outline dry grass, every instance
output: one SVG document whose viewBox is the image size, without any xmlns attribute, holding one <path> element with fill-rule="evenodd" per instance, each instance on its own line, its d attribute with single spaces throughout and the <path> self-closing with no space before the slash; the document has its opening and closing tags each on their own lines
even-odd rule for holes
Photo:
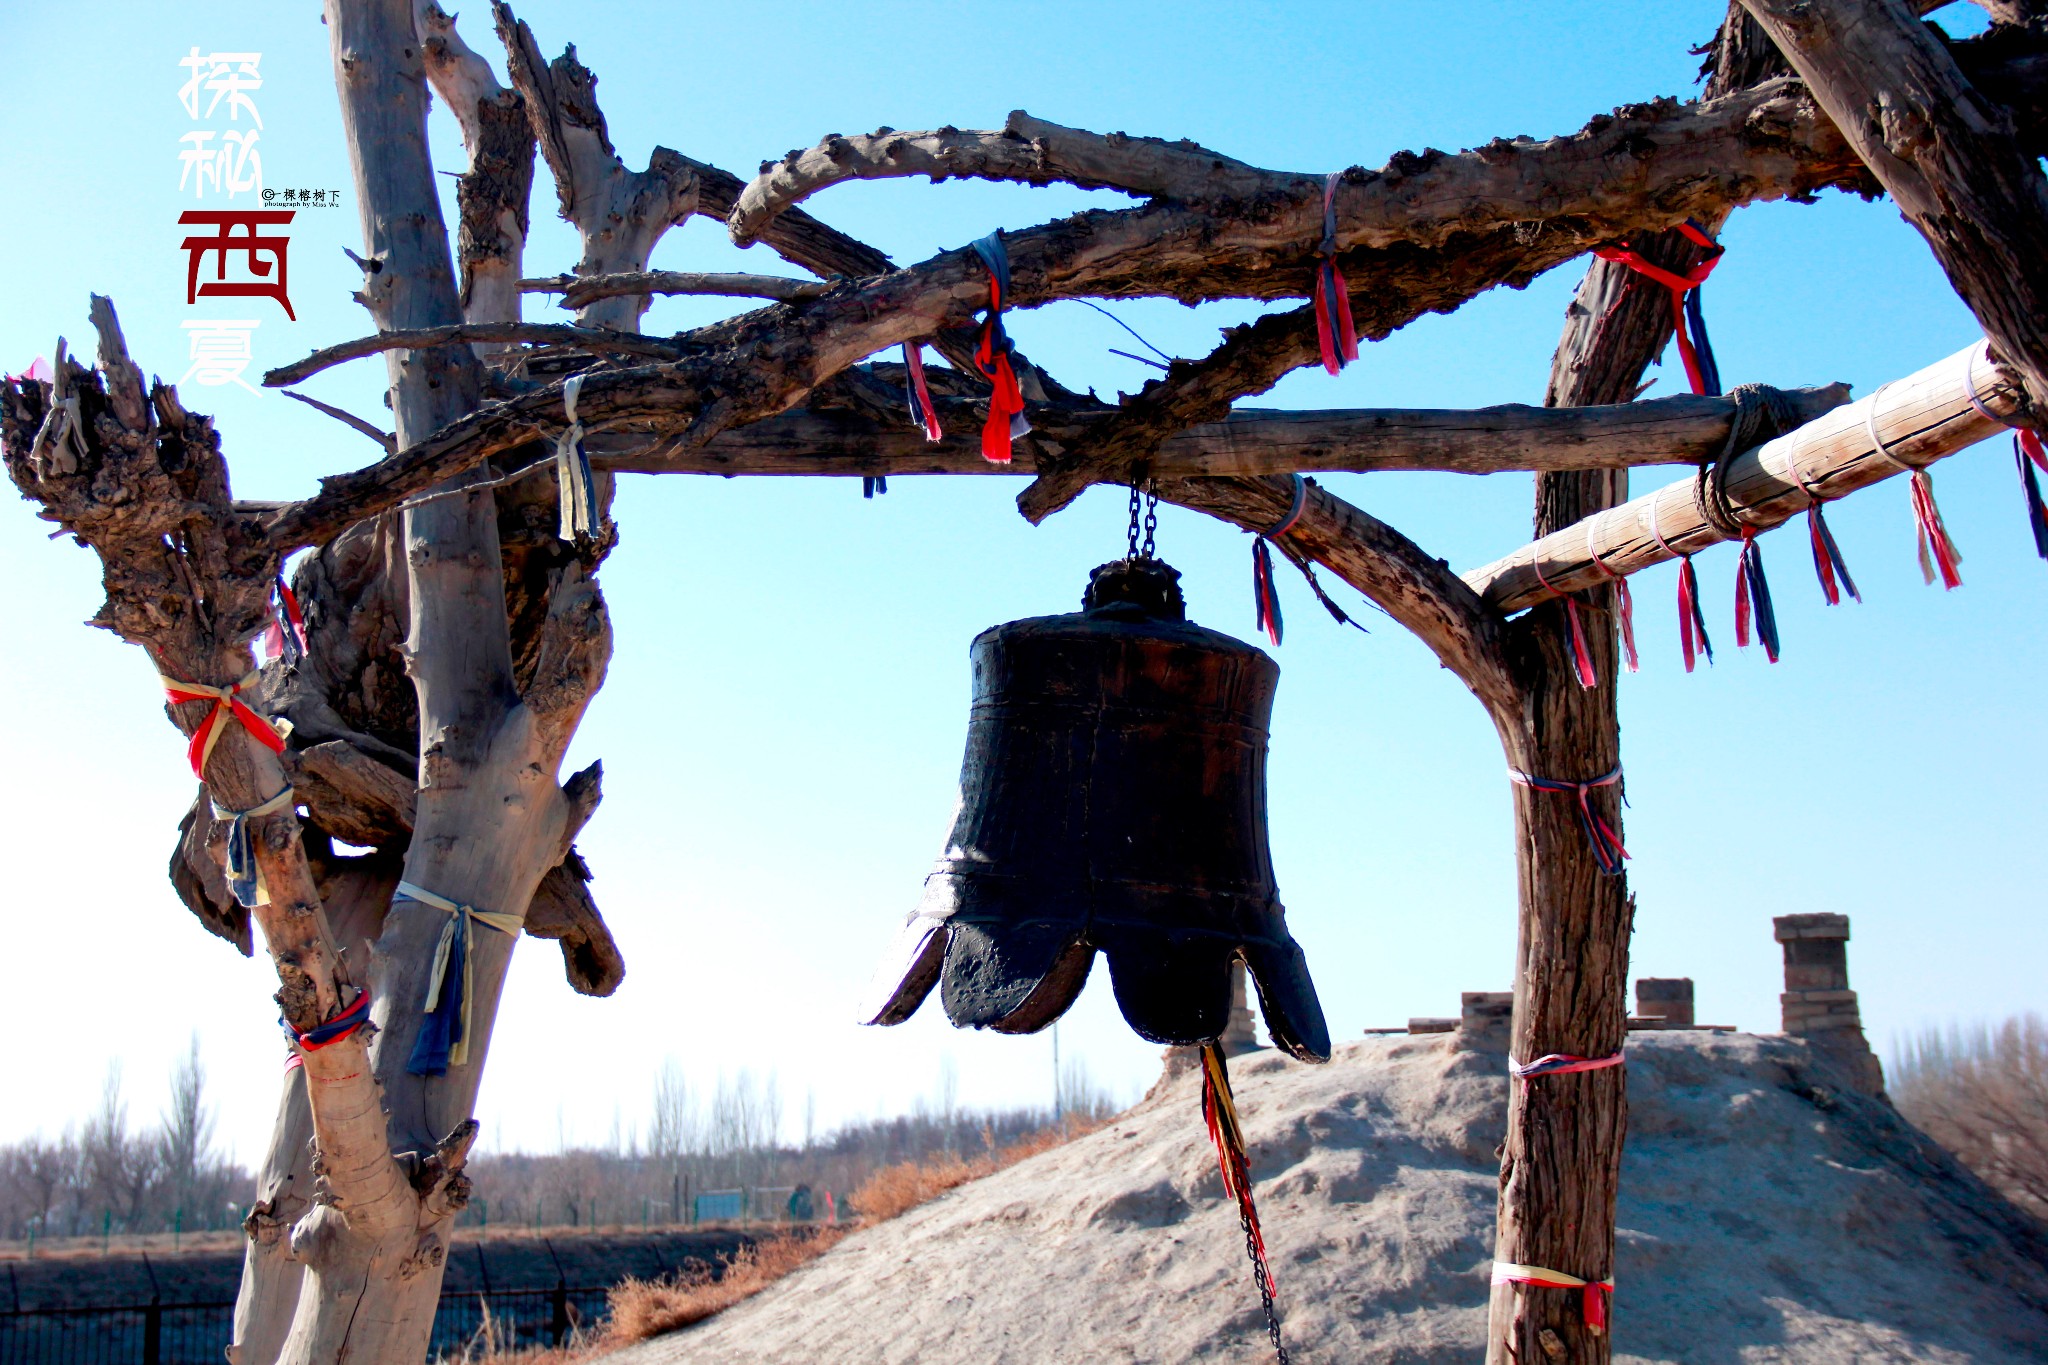
<svg viewBox="0 0 2048 1365">
<path fill-rule="evenodd" d="M 627 1344 L 698 1323 L 752 1296 L 827 1251 L 854 1229 L 830 1226 L 807 1233 L 788 1234 L 760 1242 L 735 1254 L 719 1275 L 705 1269 L 656 1280 L 627 1279 L 610 1292 L 610 1320 L 601 1344 L 608 1347 Z M 887 1221 L 956 1187 L 988 1175 L 1102 1126 L 1099 1120 L 1069 1120 L 1064 1127 L 1043 1130 L 994 1153 L 967 1160 L 950 1154 L 888 1167 L 876 1172 L 849 1198 L 862 1226 Z"/>
</svg>

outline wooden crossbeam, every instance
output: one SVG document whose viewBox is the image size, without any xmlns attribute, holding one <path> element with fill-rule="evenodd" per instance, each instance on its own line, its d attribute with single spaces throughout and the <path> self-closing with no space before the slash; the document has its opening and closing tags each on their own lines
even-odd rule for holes
<svg viewBox="0 0 2048 1365">
<path fill-rule="evenodd" d="M 1729 399 L 1679 395 L 1632 403 L 1573 408 L 1504 405 L 1475 410 L 1383 409 L 1300 411 L 1241 409 L 1225 421 L 1193 427 L 1166 440 L 1149 467 L 1154 478 L 1167 479 L 1306 473 L 1417 471 L 1484 473 L 1695 463 L 1719 450 L 1726 440 L 1734 405 Z M 976 474 L 1030 475 L 1037 471 L 1027 442 L 1018 442 L 1012 464 L 990 464 L 979 455 L 979 414 L 963 403 L 945 405 L 947 439 L 931 444 L 905 420 L 881 428 L 863 412 L 842 408 L 799 409 L 723 433 L 701 447 L 679 437 L 656 441 L 628 434 L 594 434 L 588 444 L 596 465 L 611 472 L 829 476 Z M 1845 384 L 1790 391 L 1791 401 L 1802 418 L 1813 418 L 1848 401 Z M 1108 411 L 1035 415 L 1057 432 L 1079 431 L 1109 415 Z"/>
<path fill-rule="evenodd" d="M 1735 458 L 1725 483 L 1740 520 L 1761 530 L 1779 525 L 1805 510 L 1810 501 L 1799 480 L 1829 502 L 1904 472 L 1878 451 L 1870 437 L 1870 412 L 1886 450 L 1912 466 L 1925 466 L 2005 430 L 2001 424 L 1979 413 L 1970 401 L 1972 383 L 1981 405 L 1999 419 L 2011 416 L 2019 408 L 2019 393 L 1988 360 L 1981 342 Z M 1710 526 L 1695 499 L 1695 479 L 1688 478 L 1579 522 L 1462 576 L 1489 604 L 1509 613 L 1525 609 L 1552 595 L 1594 587 L 1606 577 L 1593 562 L 1594 554 L 1615 574 L 1626 575 L 1675 557 L 1658 545 L 1652 527 L 1674 551 L 1689 553 L 1731 538 Z"/>
</svg>

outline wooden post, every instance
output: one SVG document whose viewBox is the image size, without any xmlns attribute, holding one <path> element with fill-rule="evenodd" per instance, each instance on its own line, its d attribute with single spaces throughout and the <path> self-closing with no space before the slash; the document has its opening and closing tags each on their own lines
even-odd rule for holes
<svg viewBox="0 0 2048 1365">
<path fill-rule="evenodd" d="M 1904 0 L 1743 0 L 1855 151 L 1926 240 L 1958 293 L 1968 305 L 2003 360 L 2018 370 L 2035 405 L 2048 402 L 2048 219 L 2048 178 L 2017 136 L 2011 112 L 1987 98 L 1964 77 L 1954 58 Z"/>
<path fill-rule="evenodd" d="M 1628 955 L 1634 905 L 1624 875 L 1602 873 L 1580 818 L 1577 795 L 1514 787 L 1520 899 L 1510 1059 L 1527 1062 L 1552 1053 L 1600 1059 L 1621 1053 L 1626 1038 Z M 1614 1278 L 1614 1216 L 1627 1114 L 1624 1068 L 1618 1066 L 1510 1083 L 1508 1131 L 1503 1146 L 1494 1264 L 1540 1267 L 1592 1282 Z M 1598 676 L 1594 687 L 1581 687 L 1574 670 L 1572 607 L 1556 599 L 1541 602 L 1508 627 L 1511 666 L 1526 691 L 1528 774 L 1574 782 L 1595 780 L 1621 767 L 1616 681 L 1620 663 L 1612 586 L 1602 583 L 1580 593 L 1576 623 Z M 1669 292 L 1617 263 L 1594 261 L 1574 299 L 1554 360 L 1546 401 L 1553 407 L 1628 402 L 1642 390 L 1642 374 L 1672 336 Z M 1591 1327 L 1580 1290 L 1497 1283 L 1490 1296 L 1488 1365 L 1610 1361 L 1612 1337 Z M 1535 531 L 1539 539 L 1627 500 L 1626 469 L 1537 474 Z M 1760 73 L 1759 40 L 1734 5 L 1717 43 L 1710 97 Z M 1704 250 L 1676 231 L 1635 238 L 1637 252 L 1671 270 L 1690 268 Z M 1587 793 L 1593 812 L 1619 834 L 1623 826 L 1619 783 Z"/>
</svg>

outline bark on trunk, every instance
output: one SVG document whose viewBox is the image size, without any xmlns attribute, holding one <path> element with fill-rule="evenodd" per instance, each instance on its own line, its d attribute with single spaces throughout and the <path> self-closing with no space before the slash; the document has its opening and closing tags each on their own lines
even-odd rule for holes
<svg viewBox="0 0 2048 1365">
<path fill-rule="evenodd" d="M 1599 1059 L 1621 1053 L 1626 1037 L 1628 956 L 1634 905 L 1624 875 L 1600 870 L 1574 794 L 1543 792 L 1518 783 L 1514 788 L 1520 898 L 1510 1058 L 1525 1063 L 1553 1053 Z M 1619 1066 L 1510 1082 L 1508 1131 L 1503 1148 L 1494 1263 L 1540 1267 L 1595 1282 L 1614 1278 L 1614 1215 L 1627 1117 L 1625 1070 Z M 1583 591 L 1577 604 L 1554 600 L 1537 604 L 1507 630 L 1515 674 L 1527 689 L 1529 753 L 1519 758 L 1509 742 L 1508 763 L 1534 776 L 1586 783 L 1619 769 L 1617 586 L 1602 583 Z M 1545 404 L 1571 406 L 1628 402 L 1643 390 L 1642 375 L 1673 335 L 1670 295 L 1620 264 L 1595 260 L 1575 297 L 1554 359 Z M 1490 1365 L 1540 1361 L 1604 1365 L 1612 1356 L 1612 1336 L 1589 1325 L 1584 1291 L 1496 1283 L 1490 1299 L 1487 1359 Z M 1628 500 L 1627 469 L 1537 473 L 1535 532 L 1539 538 Z M 1733 3 L 1709 61 L 1709 99 L 1773 75 L 1776 55 Z M 1641 235 L 1630 244 L 1645 258 L 1678 272 L 1692 267 L 1706 251 L 1677 231 Z M 1619 782 L 1584 793 L 1593 813 L 1621 835 L 1623 788 Z M 1574 638 L 1582 638 L 1598 677 L 1596 686 L 1582 687 L 1575 673 Z"/>
<path fill-rule="evenodd" d="M 2011 112 L 1986 98 L 1966 78 L 1945 45 L 1902 0 L 1743 0 L 1859 156 L 1930 245 L 1938 261 L 2000 355 L 2019 371 L 2035 408 L 2048 401 L 2048 233 L 2048 183 L 2035 156 L 2021 144 Z"/>
</svg>

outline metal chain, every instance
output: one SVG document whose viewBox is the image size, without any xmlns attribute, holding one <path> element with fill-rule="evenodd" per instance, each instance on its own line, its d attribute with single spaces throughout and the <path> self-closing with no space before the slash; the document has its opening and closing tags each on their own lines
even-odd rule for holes
<svg viewBox="0 0 2048 1365">
<path fill-rule="evenodd" d="M 1149 480 L 1131 485 L 1128 537 L 1128 557 L 1132 559 L 1152 559 L 1155 555 L 1158 497 Z"/>
<path fill-rule="evenodd" d="M 1258 1250 L 1249 1212 L 1240 1205 L 1240 1218 L 1245 1237 L 1246 1254 L 1252 1263 L 1256 1287 L 1260 1295 L 1267 1333 L 1273 1345 L 1278 1365 L 1290 1365 L 1290 1356 L 1283 1342 L 1280 1323 L 1277 1316 L 1271 1282 Z"/>
<path fill-rule="evenodd" d="M 1128 547 L 1127 558 L 1138 559 L 1141 525 L 1141 491 L 1139 485 L 1135 483 L 1131 486 L 1129 510 Z"/>
<path fill-rule="evenodd" d="M 1142 556 L 1148 560 L 1154 557 L 1156 536 L 1158 497 L 1152 490 L 1152 485 L 1148 482 L 1146 486 L 1146 505 L 1143 527 L 1144 535 L 1141 550 Z"/>
</svg>

